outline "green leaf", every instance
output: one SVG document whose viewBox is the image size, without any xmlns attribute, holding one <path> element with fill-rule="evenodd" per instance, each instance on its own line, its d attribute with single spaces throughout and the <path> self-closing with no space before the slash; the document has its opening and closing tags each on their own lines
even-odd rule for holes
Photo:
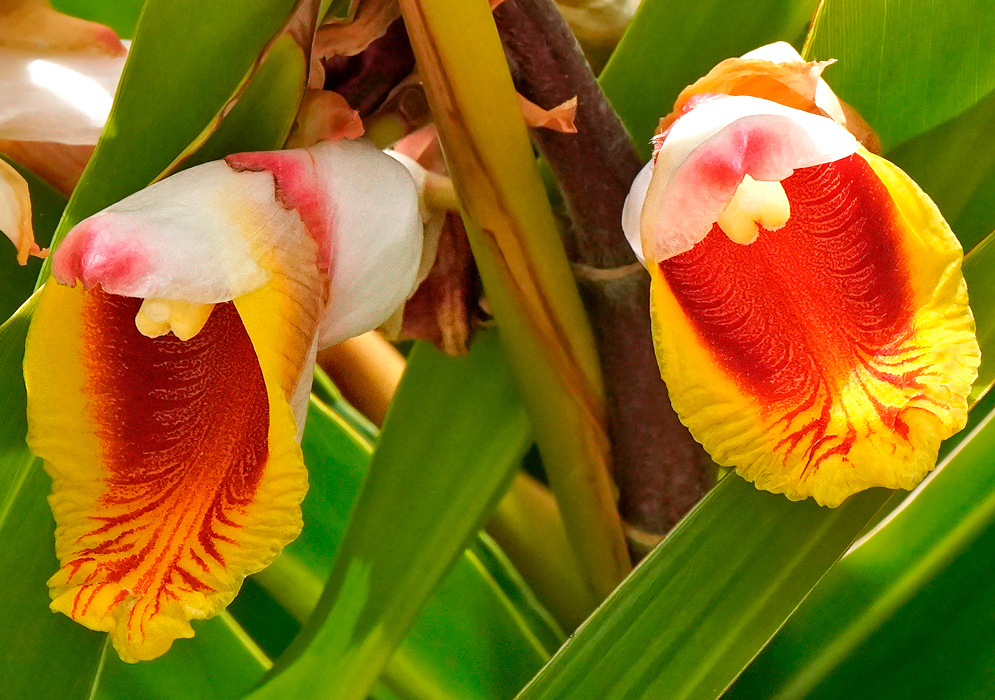
<svg viewBox="0 0 995 700">
<path fill-rule="evenodd" d="M 972 108 L 995 88 L 995 4 L 985 0 L 823 0 L 804 53 L 811 60 L 836 59 L 840 62 L 826 71 L 825 77 L 839 97 L 854 106 L 877 132 L 885 150 L 928 131 Z"/>
<path fill-rule="evenodd" d="M 4 695 L 25 700 L 83 698 L 89 695 L 104 645 L 104 636 L 92 632 L 49 610 L 47 580 L 59 567 L 53 551 L 54 523 L 45 498 L 50 488 L 50 480 L 26 446 L 25 390 L 20 371 L 32 301 L 0 328 L 0 415 L 5 416 L 0 428 L 0 543 L 0 580 L 4 581 L 0 594 L 0 672 Z"/>
<path fill-rule="evenodd" d="M 412 354 L 385 425 L 366 480 L 324 592 L 304 632 L 278 664 L 279 672 L 250 697 L 256 698 L 317 697 L 312 689 L 321 688 L 322 698 L 364 698 L 425 602 L 466 545 L 514 472 L 530 440 L 530 427 L 501 359 L 497 335 L 493 333 L 479 337 L 467 358 L 449 359 L 430 346 L 420 345 Z"/>
<path fill-rule="evenodd" d="M 963 268 L 964 275 L 968 286 L 969 297 L 976 324 L 976 330 L 979 344 L 982 350 L 981 364 L 978 376 L 972 387 L 971 399 L 976 402 L 989 391 L 995 382 L 995 322 L 995 275 L 990 274 L 995 267 L 995 234 L 991 234 L 965 256 Z"/>
<path fill-rule="evenodd" d="M 867 536 L 856 545 L 815 590 L 726 697 L 731 699 L 764 697 L 778 700 L 828 698 L 988 697 L 979 688 L 991 686 L 991 606 L 993 590 L 988 572 L 995 549 L 995 497 L 990 486 L 995 478 L 995 462 L 990 458 L 995 444 L 995 410 L 991 412 L 924 483 Z M 925 650 L 937 650 L 944 665 L 935 664 Z M 960 677 L 965 668 L 973 670 L 970 683 Z M 968 694 L 954 694 L 951 689 L 960 687 Z M 970 605 L 971 615 L 957 608 Z M 939 634 L 945 643 L 935 642 Z"/>
<path fill-rule="evenodd" d="M 809 501 L 794 503 L 779 495 L 761 492 L 737 476 L 728 476 L 714 488 L 577 631 L 529 686 L 518 696 L 519 700 L 566 698 L 576 700 L 716 698 L 733 681 L 870 520 L 889 494 L 879 489 L 858 494 L 833 511 Z"/>
<path fill-rule="evenodd" d="M 183 168 L 223 158 L 235 152 L 273 150 L 283 145 L 295 120 L 298 107 L 307 82 L 308 61 L 301 48 L 292 36 L 284 35 L 273 44 L 263 61 L 254 70 L 244 91 L 218 127 L 196 151 L 181 162 Z"/>
<path fill-rule="evenodd" d="M 130 38 L 134 35 L 136 26 L 144 4 L 144 0 L 52 0 L 52 7 L 64 13 L 109 26 L 113 29 L 123 38 Z"/>
<path fill-rule="evenodd" d="M 195 638 L 176 641 L 168 654 L 155 660 L 133 664 L 124 664 L 112 650 L 107 654 L 92 700 L 178 700 L 188 698 L 200 700 L 229 700 L 240 696 L 251 688 L 271 665 L 269 658 L 257 647 L 227 612 L 209 620 L 194 622 Z"/>
<path fill-rule="evenodd" d="M 534 599 L 520 599 L 521 594 L 531 598 L 526 586 L 517 581 L 511 588 L 502 585 L 499 574 L 513 571 L 507 562 L 495 563 L 488 560 L 494 556 L 503 556 L 484 534 L 460 559 L 431 596 L 401 646 L 394 654 L 380 679 L 380 684 L 404 698 L 444 700 L 510 700 L 526 684 L 563 640 L 548 615 Z M 379 687 L 374 694 L 380 696 Z"/>
<path fill-rule="evenodd" d="M 800 38 L 819 0 L 698 0 L 694 2 L 674 2 L 670 0 L 644 0 L 622 40 L 601 75 L 602 88 L 630 132 L 640 153 L 647 159 L 651 151 L 650 140 L 661 117 L 669 114 L 680 91 L 704 75 L 718 62 L 778 40 L 791 41 Z"/>
<path fill-rule="evenodd" d="M 511 699 L 562 642 L 562 634 L 497 547 L 482 533 L 433 593 L 399 648 L 394 652 L 372 694 L 381 700 L 390 687 L 403 697 L 463 700 Z M 287 546 L 271 567 L 249 580 L 262 588 L 246 607 L 244 590 L 229 609 L 267 646 L 278 652 L 287 617 L 305 622 L 317 603 L 345 528 L 348 515 L 365 477 L 375 435 L 366 436 L 371 425 L 344 401 L 321 371 L 316 374 L 316 388 L 335 403 L 334 410 L 313 399 L 302 445 L 310 475 L 310 490 L 303 504 L 304 528 L 299 539 Z M 272 599 L 260 600 L 263 588 L 283 606 L 279 612 L 271 610 Z M 493 652 L 495 646 L 503 651 L 498 659 Z"/>
<path fill-rule="evenodd" d="M 995 130 L 995 91 L 966 112 L 899 146 L 888 153 L 887 157 L 908 173 L 936 203 L 966 250 L 970 250 L 985 236 L 995 228 L 995 141 L 990 137 Z"/>
</svg>

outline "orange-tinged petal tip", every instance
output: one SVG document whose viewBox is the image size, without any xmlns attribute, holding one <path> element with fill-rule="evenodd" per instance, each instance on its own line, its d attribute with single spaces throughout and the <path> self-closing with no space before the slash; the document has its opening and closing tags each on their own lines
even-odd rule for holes
<svg viewBox="0 0 995 700">
<path fill-rule="evenodd" d="M 548 110 L 543 108 L 519 94 L 518 98 L 523 115 L 527 125 L 534 128 L 545 128 L 563 133 L 576 133 L 577 129 L 574 123 L 578 102 L 577 96 L 575 96 Z"/>
<path fill-rule="evenodd" d="M 20 265 L 25 265 L 29 256 L 45 257 L 48 251 L 42 251 L 35 242 L 31 217 L 31 208 L 29 188 L 26 182 L 14 168 L 4 161 L 0 159 L 0 230 L 13 242 L 17 249 L 17 260 Z"/>
<path fill-rule="evenodd" d="M 35 52 L 66 51 L 84 53 L 98 53 L 113 57 L 125 56 L 126 50 L 117 34 L 109 27 L 67 15 L 53 9 L 46 0 L 26 0 L 8 8 L 0 7 L 0 46 Z"/>
<path fill-rule="evenodd" d="M 358 112 L 352 109 L 343 96 L 331 90 L 311 89 L 306 91 L 299 110 L 295 126 L 287 142 L 287 148 L 299 148 L 311 146 L 321 141 L 334 141 L 342 139 L 355 139 L 364 135 L 364 126 Z"/>
</svg>

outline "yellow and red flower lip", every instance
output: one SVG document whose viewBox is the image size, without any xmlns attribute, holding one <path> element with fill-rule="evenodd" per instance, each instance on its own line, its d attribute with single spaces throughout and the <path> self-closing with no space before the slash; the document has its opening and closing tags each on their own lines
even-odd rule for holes
<svg viewBox="0 0 995 700">
<path fill-rule="evenodd" d="M 967 395 L 980 359 L 962 274 L 960 246 L 932 202 L 897 167 L 866 151 L 848 131 L 831 119 L 755 97 L 737 95 L 685 100 L 684 112 L 667 121 L 654 158 L 632 186 L 623 221 L 627 237 L 651 272 L 654 332 L 661 371 L 677 413 L 717 462 L 734 468 L 757 487 L 834 506 L 856 491 L 875 486 L 910 489 L 934 466 L 939 442 L 965 425 Z"/>
<path fill-rule="evenodd" d="M 133 662 L 162 655 L 176 638 L 194 634 L 188 621 L 213 616 L 233 598 L 244 576 L 264 567 L 300 531 L 300 504 L 308 482 L 298 444 L 316 349 L 377 326 L 410 294 L 420 260 L 422 232 L 416 187 L 405 168 L 367 143 L 335 142 L 295 151 L 238 155 L 179 173 L 118 203 L 74 228 L 54 255 L 53 276 L 41 292 L 27 340 L 25 359 L 30 444 L 54 480 L 50 501 L 57 524 L 56 549 L 62 568 L 49 580 L 54 609 L 93 629 L 108 631 L 122 659 Z"/>
</svg>

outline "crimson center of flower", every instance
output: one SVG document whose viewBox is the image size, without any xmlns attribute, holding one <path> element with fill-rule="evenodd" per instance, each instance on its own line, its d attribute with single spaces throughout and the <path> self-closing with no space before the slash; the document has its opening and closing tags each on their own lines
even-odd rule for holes
<svg viewBox="0 0 995 700">
<path fill-rule="evenodd" d="M 799 413 L 813 411 L 813 417 L 798 434 L 785 438 L 792 446 L 808 435 L 811 451 L 824 438 L 831 405 L 859 366 L 866 377 L 898 387 L 916 389 L 916 373 L 891 373 L 892 358 L 912 351 L 912 294 L 899 245 L 895 208 L 886 190 L 863 158 L 854 155 L 832 163 L 801 169 L 782 182 L 791 206 L 791 218 L 778 231 L 762 231 L 756 241 L 745 247 L 734 242 L 717 226 L 691 250 L 659 263 L 662 273 L 695 330 L 719 364 L 774 422 L 787 426 Z M 884 421 L 901 433 L 897 414 L 877 404 L 870 381 L 858 380 Z"/>
<path fill-rule="evenodd" d="M 222 543 L 231 543 L 254 496 L 268 455 L 269 408 L 265 384 L 252 344 L 232 303 L 216 305 L 201 333 L 184 342 L 170 334 L 152 340 L 136 330 L 134 319 L 142 300 L 110 295 L 96 288 L 87 294 L 83 335 L 85 347 L 91 348 L 86 360 L 87 393 L 107 469 L 99 510 L 90 516 L 96 526 L 79 540 L 80 551 L 66 566 L 75 571 L 89 571 L 76 599 L 74 614 L 84 614 L 89 601 L 106 585 L 120 586 L 116 602 L 134 601 L 139 622 L 155 614 L 164 602 L 177 599 L 177 591 L 211 591 L 217 566 L 225 567 Z"/>
</svg>

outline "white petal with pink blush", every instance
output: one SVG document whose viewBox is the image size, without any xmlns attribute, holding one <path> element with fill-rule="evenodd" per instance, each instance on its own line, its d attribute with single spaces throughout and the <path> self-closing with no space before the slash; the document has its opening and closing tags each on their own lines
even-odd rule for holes
<svg viewBox="0 0 995 700">
<path fill-rule="evenodd" d="M 789 213 L 782 208 L 776 189 L 765 183 L 779 183 L 795 170 L 838 160 L 856 152 L 859 145 L 852 135 L 832 120 L 752 97 L 727 96 L 702 102 L 675 121 L 652 160 L 637 177 L 624 207 L 623 229 L 635 252 L 656 263 L 693 248 L 726 213 L 732 239 L 745 244 L 751 241 L 750 225 L 755 223 L 773 230 L 786 222 Z"/>
<path fill-rule="evenodd" d="M 416 187 L 405 167 L 363 141 L 336 141 L 296 150 L 238 154 L 182 171 L 128 197 L 75 226 L 54 254 L 53 271 L 56 282 L 90 288 L 96 285 L 113 294 L 150 300 L 146 323 L 167 323 L 171 312 L 188 308 L 168 302 L 211 304 L 239 298 L 266 284 L 276 274 L 299 280 L 313 276 L 315 264 L 326 280 L 328 301 L 320 320 L 318 340 L 320 347 L 375 328 L 412 293 L 421 254 L 423 236 Z"/>
</svg>

